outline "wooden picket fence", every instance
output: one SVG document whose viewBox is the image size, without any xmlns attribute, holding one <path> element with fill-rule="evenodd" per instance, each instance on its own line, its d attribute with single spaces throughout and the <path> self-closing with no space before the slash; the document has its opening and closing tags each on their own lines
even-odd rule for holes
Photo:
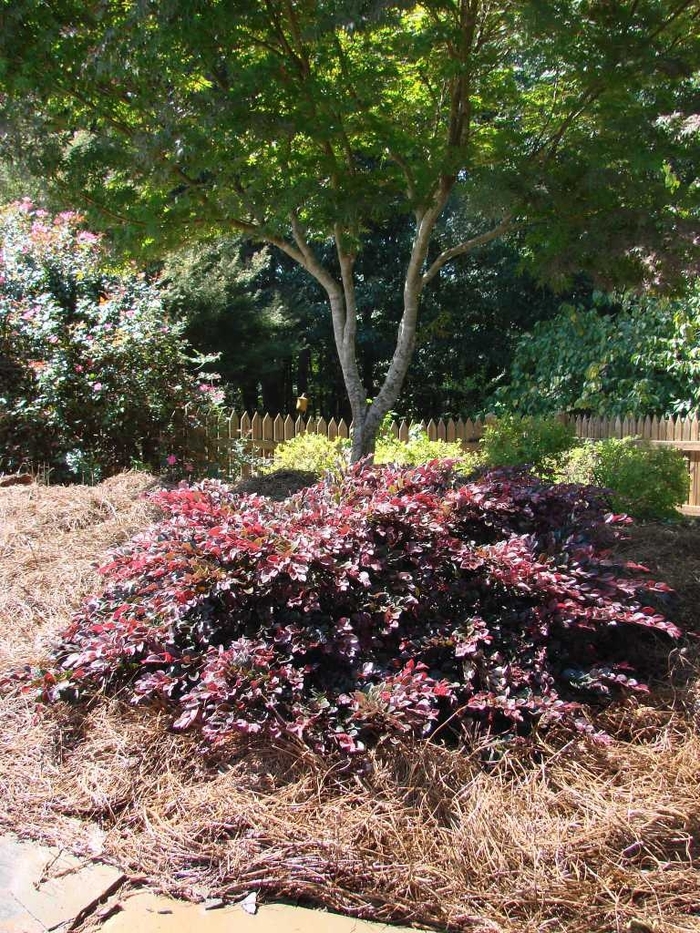
<svg viewBox="0 0 700 933">
<path fill-rule="evenodd" d="M 304 433 L 320 434 L 332 439 L 350 436 L 352 425 L 343 420 L 308 417 L 277 416 L 231 412 L 212 413 L 204 423 L 192 428 L 185 411 L 180 413 L 174 430 L 181 439 L 180 448 L 184 459 L 192 461 L 198 470 L 214 469 L 224 476 L 236 474 L 237 450 L 242 446 L 256 457 L 271 457 L 277 444 Z M 690 418 L 605 418 L 593 416 L 573 417 L 562 415 L 561 419 L 573 424 L 578 437 L 596 439 L 631 436 L 647 439 L 654 445 L 672 446 L 681 450 L 686 458 L 690 476 L 690 494 L 684 512 L 700 516 L 700 423 L 697 416 Z M 392 422 L 391 429 L 398 440 L 407 441 L 411 427 L 418 425 L 425 430 L 431 440 L 458 441 L 465 450 L 475 450 L 487 424 L 495 420 L 495 415 L 480 419 L 399 420 Z"/>
</svg>

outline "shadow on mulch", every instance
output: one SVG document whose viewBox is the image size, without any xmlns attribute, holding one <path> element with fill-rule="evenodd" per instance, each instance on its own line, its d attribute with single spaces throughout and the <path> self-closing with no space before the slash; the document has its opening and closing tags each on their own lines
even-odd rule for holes
<svg viewBox="0 0 700 933">
<path fill-rule="evenodd" d="M 236 492 L 244 494 L 255 494 L 267 497 L 275 501 L 282 501 L 297 492 L 313 485 L 320 479 L 319 475 L 313 472 L 282 469 L 263 475 L 248 478 L 240 481 L 235 488 Z"/>
<path fill-rule="evenodd" d="M 665 581 L 675 591 L 676 597 L 671 608 L 666 610 L 685 632 L 700 633 L 700 520 L 691 518 L 672 523 L 652 523 L 634 524 L 627 529 L 624 539 L 617 543 L 614 550 L 617 557 L 638 562 L 648 567 L 654 579 Z"/>
</svg>

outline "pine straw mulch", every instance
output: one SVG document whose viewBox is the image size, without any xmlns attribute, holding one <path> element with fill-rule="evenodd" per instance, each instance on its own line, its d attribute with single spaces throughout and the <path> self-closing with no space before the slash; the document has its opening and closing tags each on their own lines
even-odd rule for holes
<svg viewBox="0 0 700 933">
<path fill-rule="evenodd" d="M 646 706 L 633 702 L 608 713 L 606 723 L 616 737 L 607 747 L 583 738 L 550 735 L 537 756 L 517 748 L 495 762 L 476 741 L 468 752 L 421 743 L 385 746 L 372 754 L 372 771 L 355 777 L 294 744 L 239 743 L 215 761 L 203 759 L 194 737 L 170 734 L 156 714 L 128 709 L 117 698 L 96 703 L 89 711 L 59 706 L 38 717 L 31 699 L 16 693 L 2 697 L 0 825 L 24 835 L 104 857 L 166 891 L 192 898 L 236 898 L 254 890 L 268 896 L 299 899 L 355 915 L 448 929 L 507 933 L 616 931 L 674 933 L 700 930 L 700 701 L 691 647 L 672 656 L 681 686 L 660 688 Z M 92 565 L 111 544 L 121 541 L 154 518 L 153 508 L 139 496 L 153 482 L 143 475 L 127 474 L 94 488 L 15 487 L 0 491 L 0 672 L 18 664 L 37 663 L 83 596 L 98 584 Z M 679 613 L 696 630 L 700 575 L 700 523 L 634 529 L 626 550 L 637 559 L 656 563 L 681 594 Z"/>
</svg>

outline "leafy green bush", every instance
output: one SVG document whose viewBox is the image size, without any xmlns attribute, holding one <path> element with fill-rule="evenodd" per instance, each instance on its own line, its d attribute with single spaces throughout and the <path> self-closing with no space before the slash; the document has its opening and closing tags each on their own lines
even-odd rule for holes
<svg viewBox="0 0 700 933">
<path fill-rule="evenodd" d="M 324 435 L 309 433 L 298 435 L 278 445 L 275 449 L 273 461 L 266 467 L 266 472 L 284 469 L 322 474 L 328 471 L 337 471 L 342 469 L 348 464 L 348 441 L 342 437 L 331 441 Z"/>
<path fill-rule="evenodd" d="M 655 447 L 630 437 L 622 439 L 610 438 L 585 444 L 573 451 L 562 473 L 562 478 L 569 482 L 586 482 L 609 489 L 611 493 L 611 505 L 616 512 L 624 512 L 641 520 L 664 520 L 678 517 L 678 507 L 688 499 L 689 477 L 684 457 L 680 451 L 672 448 Z"/>
<path fill-rule="evenodd" d="M 393 436 L 390 427 L 391 415 L 385 421 L 377 441 L 374 460 L 376 464 L 393 464 L 401 466 L 416 466 L 434 460 L 458 460 L 463 470 L 465 465 L 471 469 L 475 465 L 476 457 L 464 452 L 459 442 L 431 441 L 426 431 L 418 426 L 412 426 L 408 442 L 404 442 Z M 323 435 L 311 434 L 302 434 L 280 444 L 275 450 L 274 458 L 265 471 L 288 469 L 314 472 L 320 474 L 329 471 L 341 471 L 348 466 L 350 441 L 341 437 L 332 441 Z"/>
<path fill-rule="evenodd" d="M 594 472 L 596 463 L 596 441 L 586 439 L 578 442 L 577 446 L 573 447 L 566 453 L 556 474 L 557 481 L 565 483 L 575 483 L 585 485 L 591 485 L 595 484 Z"/>
<path fill-rule="evenodd" d="M 158 448 L 175 409 L 190 401 L 212 402 L 220 391 L 208 382 L 200 382 L 191 373 L 181 326 L 170 322 L 155 286 L 131 269 L 119 276 L 110 267 L 99 237 L 85 229 L 78 215 L 66 212 L 53 217 L 25 200 L 0 210 L 0 440 L 0 469 L 15 470 L 24 462 L 44 462 L 53 470 L 53 478 L 95 480 L 137 461 L 157 470 L 168 453 L 170 463 L 175 455 Z"/>
<path fill-rule="evenodd" d="M 535 473 L 545 476 L 554 475 L 564 456 L 575 445 L 575 433 L 573 427 L 563 423 L 555 417 L 518 416 L 505 413 L 497 422 L 487 425 L 481 443 L 483 459 L 488 466 L 517 466 L 528 465 Z"/>
<path fill-rule="evenodd" d="M 700 288 L 696 283 L 685 298 L 676 300 L 631 294 L 613 295 L 594 293 L 593 307 L 585 308 L 564 304 L 554 319 L 539 322 L 518 343 L 506 385 L 498 389 L 492 403 L 495 409 L 515 409 L 530 414 L 542 414 L 560 411 L 587 411 L 609 416 L 689 414 L 700 406 Z"/>
<path fill-rule="evenodd" d="M 464 451 L 459 442 L 448 442 L 441 440 L 430 440 L 426 430 L 415 424 L 409 431 L 409 440 L 404 442 L 393 436 L 390 430 L 382 432 L 377 442 L 375 457 L 375 464 L 394 464 L 402 466 L 415 466 L 435 460 L 452 460 L 465 461 L 470 458 Z"/>
</svg>

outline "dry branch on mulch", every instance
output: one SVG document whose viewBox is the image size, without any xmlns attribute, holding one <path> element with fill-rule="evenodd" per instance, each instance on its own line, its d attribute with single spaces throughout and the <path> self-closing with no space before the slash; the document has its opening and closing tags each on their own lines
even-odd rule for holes
<svg viewBox="0 0 700 933">
<path fill-rule="evenodd" d="M 125 708 L 117 698 L 98 702 L 89 710 L 57 706 L 38 718 L 31 699 L 16 693 L 2 698 L 4 728 L 0 742 L 0 770 L 3 775 L 0 821 L 6 827 L 47 840 L 103 854 L 166 890 L 189 897 L 239 897 L 252 890 L 317 903 L 356 915 L 456 930 L 582 933 L 627 929 L 663 933 L 700 930 L 700 786 L 700 746 L 697 681 L 686 676 L 682 689 L 661 692 L 644 707 L 637 702 L 609 711 L 607 725 L 618 737 L 608 746 L 552 734 L 537 756 L 517 748 L 495 761 L 476 741 L 469 752 L 420 743 L 385 745 L 372 754 L 373 769 L 355 777 L 293 743 L 272 747 L 246 741 L 232 746 L 215 761 L 202 755 L 194 737 L 168 733 L 156 713 Z M 109 544 L 123 539 L 153 518 L 149 505 L 137 498 L 148 482 L 134 475 L 91 489 L 14 488 L 0 491 L 0 512 L 5 522 L 0 544 L 2 648 L 6 664 L 40 660 L 48 642 L 96 580 L 91 566 Z M 681 525 L 668 555 L 684 562 L 675 573 L 691 589 L 700 578 L 700 553 L 683 552 Z M 688 624 L 698 601 L 681 609 Z"/>
</svg>

